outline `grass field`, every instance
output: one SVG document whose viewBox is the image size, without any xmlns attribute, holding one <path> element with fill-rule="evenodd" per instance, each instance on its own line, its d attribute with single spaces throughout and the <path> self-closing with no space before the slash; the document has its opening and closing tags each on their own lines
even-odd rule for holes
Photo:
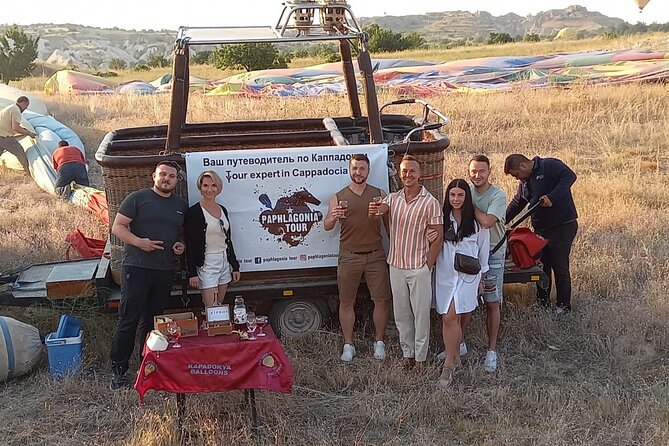
<svg viewBox="0 0 669 446">
<path fill-rule="evenodd" d="M 440 365 L 433 359 L 425 377 L 403 372 L 398 361 L 401 354 L 396 340 L 389 340 L 389 359 L 382 364 L 370 358 L 371 337 L 367 323 L 356 329 L 359 357 L 347 367 L 339 362 L 340 338 L 336 320 L 311 337 L 283 342 L 296 371 L 294 394 L 286 396 L 260 392 L 258 403 L 263 426 L 259 440 L 252 440 L 241 392 L 188 398 L 191 444 L 209 445 L 225 443 L 295 445 L 383 444 L 512 445 L 669 445 L 669 240 L 664 233 L 669 216 L 669 107 L 669 90 L 663 84 L 635 84 L 612 87 L 513 92 L 485 95 L 451 94 L 428 99 L 452 120 L 447 129 L 452 142 L 445 159 L 445 178 L 462 177 L 471 154 L 485 152 L 493 159 L 494 181 L 511 194 L 515 183 L 501 172 L 502 159 L 511 152 L 559 157 L 573 167 L 579 178 L 573 189 L 581 226 L 572 255 L 574 313 L 569 320 L 557 321 L 535 307 L 531 288 L 524 286 L 506 287 L 499 346 L 500 366 L 496 375 L 484 374 L 485 338 L 482 313 L 476 313 L 468 338 L 472 351 L 449 391 L 439 391 L 435 385 Z M 85 339 L 84 377 L 78 380 L 51 382 L 45 363 L 33 375 L 0 386 L 0 443 L 10 445 L 177 445 L 175 398 L 168 394 L 150 393 L 141 406 L 134 391 L 112 393 L 107 389 L 109 344 L 115 317 L 81 309 L 72 311 L 84 319 Z M 34 262 L 61 259 L 67 245 L 63 237 L 76 226 L 91 236 L 103 237 L 107 229 L 81 209 L 70 207 L 27 183 L 20 174 L 0 168 L 0 272 Z M 104 134 L 111 129 L 167 122 L 169 102 L 167 97 L 53 97 L 44 97 L 53 115 L 83 137 L 90 160 Z M 188 119 L 194 121 L 348 115 L 346 104 L 331 98 L 256 100 L 193 95 Z M 68 309 L 0 308 L 0 312 L 37 326 L 44 334 L 55 329 L 59 315 Z M 439 325 L 434 320 L 431 352 L 440 349 Z M 100 172 L 91 160 L 92 172 Z M 101 186 L 99 173 L 93 180 Z"/>
</svg>

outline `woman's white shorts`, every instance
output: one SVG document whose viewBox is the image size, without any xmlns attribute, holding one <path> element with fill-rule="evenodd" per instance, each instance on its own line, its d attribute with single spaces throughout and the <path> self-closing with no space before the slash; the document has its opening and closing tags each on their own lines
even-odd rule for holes
<svg viewBox="0 0 669 446">
<path fill-rule="evenodd" d="M 218 285 L 227 284 L 232 281 L 231 269 L 226 252 L 209 254 L 205 254 L 204 266 L 196 268 L 200 282 L 200 289 L 216 288 Z"/>
</svg>

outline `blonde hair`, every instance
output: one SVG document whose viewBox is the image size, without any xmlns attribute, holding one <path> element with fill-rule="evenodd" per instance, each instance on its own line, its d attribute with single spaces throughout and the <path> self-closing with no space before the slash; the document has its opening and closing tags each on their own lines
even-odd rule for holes
<svg viewBox="0 0 669 446">
<path fill-rule="evenodd" d="M 211 178 L 217 185 L 220 193 L 223 189 L 223 182 L 220 176 L 216 172 L 211 170 L 208 170 L 201 173 L 198 178 L 196 183 L 198 190 L 201 190 L 202 183 L 204 178 L 207 177 Z"/>
</svg>

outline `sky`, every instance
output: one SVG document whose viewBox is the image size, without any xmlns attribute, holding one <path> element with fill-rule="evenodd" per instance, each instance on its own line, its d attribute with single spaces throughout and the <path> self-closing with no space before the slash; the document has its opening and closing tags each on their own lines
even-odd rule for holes
<svg viewBox="0 0 669 446">
<path fill-rule="evenodd" d="M 70 23 L 98 27 L 132 29 L 165 29 L 176 30 L 180 26 L 226 26 L 249 25 L 274 25 L 278 19 L 282 9 L 282 0 L 225 0 L 214 2 L 210 0 L 189 0 L 185 2 L 165 2 L 118 0 L 111 2 L 96 2 L 89 0 L 68 0 L 57 5 L 51 0 L 32 0 L 28 3 L 5 0 L 0 10 L 0 24 Z M 560 9 L 576 4 L 612 17 L 617 17 L 632 23 L 639 21 L 649 24 L 654 22 L 669 23 L 669 0 L 651 0 L 641 14 L 634 0 L 466 0 L 461 2 L 437 0 L 347 0 L 356 17 L 419 14 L 452 10 L 485 11 L 497 16 L 513 12 L 522 16 L 552 9 Z M 171 3 L 179 6 L 166 6 Z"/>
</svg>

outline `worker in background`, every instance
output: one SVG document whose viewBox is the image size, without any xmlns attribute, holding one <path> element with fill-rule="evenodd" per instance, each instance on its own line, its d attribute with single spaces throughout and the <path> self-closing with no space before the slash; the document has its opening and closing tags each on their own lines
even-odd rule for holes
<svg viewBox="0 0 669 446">
<path fill-rule="evenodd" d="M 56 193 L 66 200 L 71 192 L 71 183 L 74 182 L 83 186 L 90 186 L 86 163 L 82 152 L 77 147 L 69 145 L 68 141 L 62 140 L 58 142 L 57 147 L 52 156 L 52 164 L 57 173 L 57 177 L 55 185 Z"/>
<path fill-rule="evenodd" d="M 29 136 L 35 138 L 36 134 L 21 126 L 21 113 L 29 107 L 29 98 L 20 95 L 15 104 L 11 104 L 0 110 L 0 154 L 6 151 L 14 155 L 21 164 L 26 175 L 30 175 L 29 165 L 25 151 L 16 138 L 17 135 Z"/>
</svg>

